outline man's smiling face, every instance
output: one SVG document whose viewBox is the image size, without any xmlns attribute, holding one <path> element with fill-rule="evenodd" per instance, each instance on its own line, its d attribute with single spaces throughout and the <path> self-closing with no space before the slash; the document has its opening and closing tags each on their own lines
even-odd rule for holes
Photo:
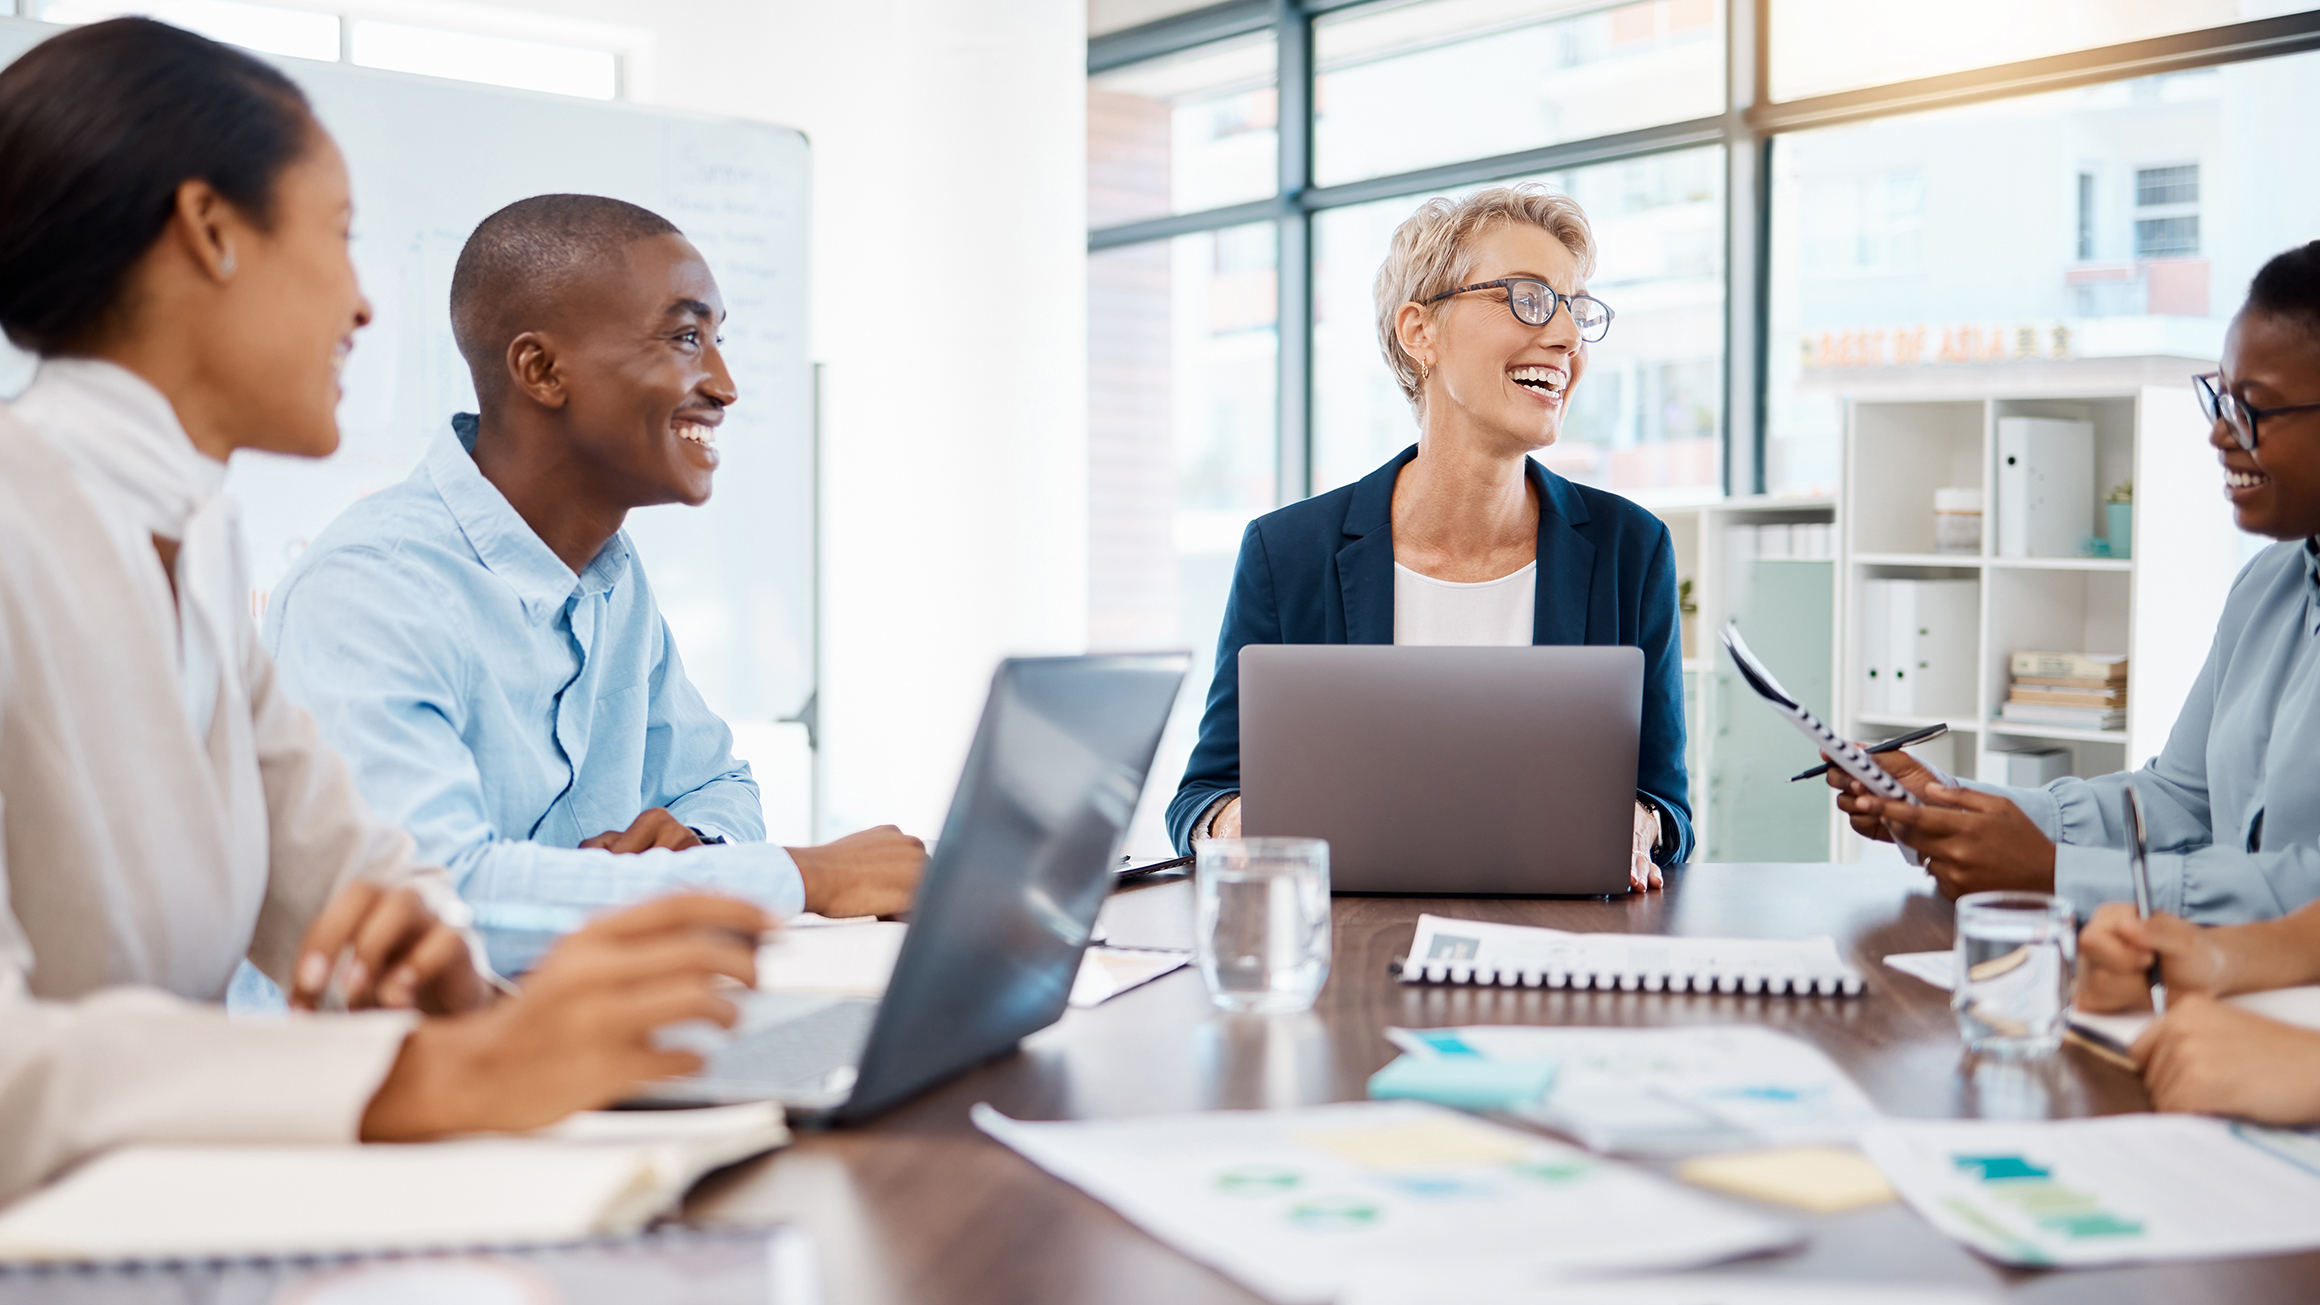
<svg viewBox="0 0 2320 1305">
<path fill-rule="evenodd" d="M 716 430 L 737 393 L 719 348 L 717 332 L 726 315 L 721 295 L 703 257 L 682 235 L 666 234 L 633 241 L 568 300 L 558 334 L 558 367 L 567 390 L 566 422 L 576 456 L 603 472 L 609 495 L 632 508 L 672 502 L 697 505 L 709 499 L 718 458 Z"/>
</svg>

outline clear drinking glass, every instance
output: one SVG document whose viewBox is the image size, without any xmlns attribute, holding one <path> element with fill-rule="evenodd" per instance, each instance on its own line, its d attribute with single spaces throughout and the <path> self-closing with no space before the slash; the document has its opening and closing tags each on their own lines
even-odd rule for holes
<svg viewBox="0 0 2320 1305">
<path fill-rule="evenodd" d="M 1984 892 L 1964 896 L 1956 903 L 1956 944 L 1958 979 L 1952 1001 L 1966 1045 L 1974 1051 L 2004 1056 L 2041 1056 L 2055 1051 L 2063 1035 L 2075 963 L 2076 921 L 2070 904 L 2052 895 L 2027 892 Z"/>
<path fill-rule="evenodd" d="M 1230 1013 L 1298 1013 L 1311 1008 L 1328 975 L 1331 951 L 1328 845 L 1324 840 L 1300 838 L 1218 838 L 1197 843 L 1195 960 L 1216 1006 Z"/>
</svg>

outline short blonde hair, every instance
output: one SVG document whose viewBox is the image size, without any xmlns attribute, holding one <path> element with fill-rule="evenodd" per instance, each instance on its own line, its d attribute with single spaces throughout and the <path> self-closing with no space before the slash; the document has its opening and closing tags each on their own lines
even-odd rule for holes
<svg viewBox="0 0 2320 1305">
<path fill-rule="evenodd" d="M 1595 249 L 1589 220 L 1575 200 L 1535 182 L 1482 189 L 1461 199 L 1431 198 L 1395 230 L 1388 255 L 1377 274 L 1374 293 L 1380 347 L 1406 398 L 1416 407 L 1420 396 L 1420 366 L 1400 344 L 1395 322 L 1404 303 L 1418 303 L 1467 283 L 1473 264 L 1472 244 L 1477 236 L 1502 223 L 1526 223 L 1549 231 L 1574 255 L 1582 279 L 1594 272 Z"/>
</svg>

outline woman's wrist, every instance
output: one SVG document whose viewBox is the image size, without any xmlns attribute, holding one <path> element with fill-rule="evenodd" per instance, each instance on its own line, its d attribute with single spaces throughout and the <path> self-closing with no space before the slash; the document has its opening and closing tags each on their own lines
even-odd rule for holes
<svg viewBox="0 0 2320 1305">
<path fill-rule="evenodd" d="M 477 1017 L 424 1019 L 407 1035 L 395 1060 L 366 1107 L 360 1126 L 360 1140 L 367 1142 L 419 1141 L 484 1127 L 473 1099 L 479 1068 L 473 1045 Z"/>
<path fill-rule="evenodd" d="M 1189 842 L 1197 842 L 1216 837 L 1215 827 L 1224 814 L 1239 798 L 1239 793 L 1228 793 L 1214 800 L 1201 814 L 1195 823 Z"/>
<path fill-rule="evenodd" d="M 2204 941 L 2216 950 L 2217 996 L 2320 983 L 2320 916 L 2306 912 L 2275 920 L 2263 921 L 2207 931 Z"/>
</svg>

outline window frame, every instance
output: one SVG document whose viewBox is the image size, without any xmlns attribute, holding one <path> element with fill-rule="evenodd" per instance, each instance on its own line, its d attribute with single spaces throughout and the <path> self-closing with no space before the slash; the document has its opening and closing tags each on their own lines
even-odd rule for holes
<svg viewBox="0 0 2320 1305">
<path fill-rule="evenodd" d="M 1726 0 L 1727 109 L 1723 114 L 1325 187 L 1312 185 L 1314 21 L 1324 15 L 1395 0 L 1230 0 L 1088 41 L 1090 75 L 1271 27 L 1276 36 L 1279 104 L 1279 187 L 1269 198 L 1201 212 L 1177 214 L 1089 231 L 1090 253 L 1224 227 L 1272 220 L 1279 238 L 1279 495 L 1288 503 L 1311 493 L 1312 223 L 1322 210 L 1712 145 L 1723 145 L 1726 159 L 1724 491 L 1742 497 L 1765 492 L 1766 335 L 1769 312 L 1770 155 L 1773 138 L 1788 132 L 2320 49 L 2320 9 L 1786 102 L 1770 99 L 1771 0 Z M 1558 18 L 1626 0 L 1560 10 Z"/>
</svg>

